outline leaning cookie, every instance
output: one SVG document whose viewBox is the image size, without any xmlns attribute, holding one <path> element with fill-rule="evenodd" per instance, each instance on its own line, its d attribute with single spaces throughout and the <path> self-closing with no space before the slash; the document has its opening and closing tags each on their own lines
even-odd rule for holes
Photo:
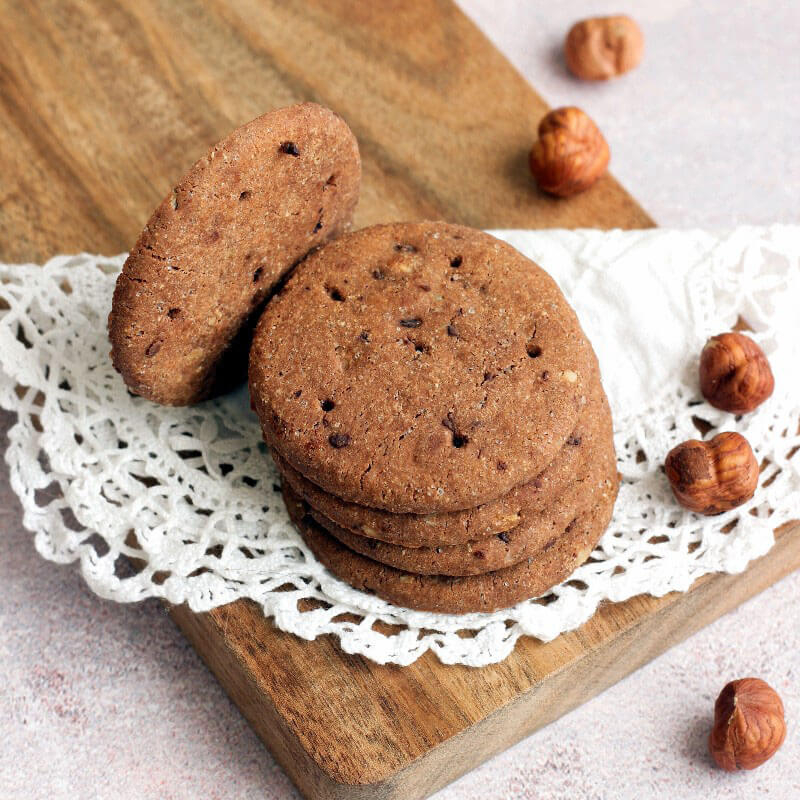
<svg viewBox="0 0 800 800">
<path fill-rule="evenodd" d="M 617 482 L 609 480 L 593 509 L 579 516 L 570 530 L 549 542 L 535 555 L 511 567 L 480 575 L 456 577 L 418 575 L 381 564 L 348 549 L 327 533 L 305 512 L 302 502 L 285 486 L 283 495 L 291 518 L 308 546 L 323 565 L 339 578 L 358 589 L 373 593 L 379 597 L 398 606 L 437 613 L 458 614 L 495 611 L 543 594 L 555 585 L 568 578 L 589 556 L 608 525 L 617 491 Z"/>
<path fill-rule="evenodd" d="M 167 405 L 187 405 L 206 398 L 228 382 L 244 376 L 250 330 L 263 302 L 288 270 L 314 248 L 338 235 L 348 226 L 357 201 L 360 182 L 360 160 L 356 140 L 346 123 L 330 110 L 311 102 L 272 111 L 233 131 L 197 162 L 156 210 L 132 250 L 117 281 L 109 323 L 113 363 L 132 392 Z"/>
</svg>

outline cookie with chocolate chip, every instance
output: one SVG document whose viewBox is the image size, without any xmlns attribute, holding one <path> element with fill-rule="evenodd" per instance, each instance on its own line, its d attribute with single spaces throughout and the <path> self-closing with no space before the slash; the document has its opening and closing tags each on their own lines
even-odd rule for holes
<svg viewBox="0 0 800 800">
<path fill-rule="evenodd" d="M 607 437 L 596 449 L 567 487 L 541 510 L 524 513 L 521 523 L 507 532 L 471 540 L 462 544 L 414 548 L 385 543 L 375 539 L 357 535 L 337 525 L 309 505 L 307 511 L 318 525 L 348 548 L 373 560 L 401 570 L 418 574 L 456 576 L 478 575 L 512 566 L 537 553 L 549 542 L 557 538 L 574 524 L 576 519 L 591 509 L 597 501 L 596 490 L 615 470 L 615 456 L 611 439 Z"/>
<path fill-rule="evenodd" d="M 250 359 L 250 392 L 267 443 L 308 480 L 344 500 L 397 513 L 423 514 L 462 510 L 485 503 L 538 476 L 552 461 L 576 427 L 596 371 L 596 360 L 576 317 L 554 281 L 542 269 L 509 246 L 487 234 L 461 226 L 430 222 L 374 226 L 336 239 L 304 261 L 265 310 L 254 336 Z"/>
<path fill-rule="evenodd" d="M 531 515 L 539 514 L 575 480 L 600 448 L 612 444 L 612 424 L 608 404 L 598 378 L 591 388 L 584 411 L 575 428 L 554 459 L 535 479 L 513 489 L 501 497 L 472 509 L 430 514 L 395 514 L 345 501 L 323 490 L 296 471 L 277 452 L 273 452 L 273 458 L 285 481 L 317 512 L 339 527 L 352 534 L 403 548 L 431 548 L 456 545 L 515 530 Z"/>
<path fill-rule="evenodd" d="M 195 163 L 155 211 L 132 250 L 117 281 L 109 323 L 113 362 L 131 391 L 163 404 L 180 405 L 195 403 L 244 375 L 252 327 L 264 302 L 287 271 L 313 249 L 339 234 L 349 225 L 359 192 L 360 161 L 356 139 L 342 118 L 320 105 L 306 103 L 272 111 L 236 129 Z"/>
<path fill-rule="evenodd" d="M 563 532 L 546 543 L 536 552 L 515 565 L 483 574 L 458 577 L 416 574 L 382 564 L 347 548 L 317 523 L 307 511 L 307 506 L 285 485 L 283 491 L 289 514 L 307 545 L 318 559 L 335 575 L 358 589 L 372 593 L 398 606 L 437 613 L 460 614 L 476 612 L 492 612 L 545 593 L 556 584 L 567 579 L 589 556 L 609 523 L 618 487 L 618 479 L 615 471 L 593 486 L 593 503 L 588 509 L 576 515 Z"/>
</svg>

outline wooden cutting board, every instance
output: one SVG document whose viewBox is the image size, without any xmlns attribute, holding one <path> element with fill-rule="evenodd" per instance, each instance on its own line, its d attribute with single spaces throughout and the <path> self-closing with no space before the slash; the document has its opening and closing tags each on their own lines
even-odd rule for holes
<svg viewBox="0 0 800 800">
<path fill-rule="evenodd" d="M 0 1 L 0 260 L 41 261 L 58 252 L 85 251 L 115 253 L 128 249 L 153 208 L 187 167 L 223 134 L 270 108 L 309 98 L 330 106 L 346 117 L 360 142 L 365 176 L 355 225 L 406 219 L 441 218 L 480 227 L 646 227 L 654 222 L 610 175 L 581 196 L 563 202 L 539 194 L 528 177 L 526 157 L 545 103 L 450 1 L 370 2 L 359 0 L 129 0 L 44 0 L 32 4 Z M 176 607 L 170 613 L 303 793 L 310 798 L 421 798 L 587 699 L 800 565 L 800 538 L 786 530 L 771 553 L 753 564 L 744 576 L 707 576 L 687 593 L 606 605 L 582 628 L 547 644 L 524 638 L 504 663 L 478 670 L 444 666 L 429 654 L 407 668 L 381 666 L 343 653 L 331 637 L 308 643 L 276 630 L 255 605 L 242 601 L 201 616 Z"/>
</svg>

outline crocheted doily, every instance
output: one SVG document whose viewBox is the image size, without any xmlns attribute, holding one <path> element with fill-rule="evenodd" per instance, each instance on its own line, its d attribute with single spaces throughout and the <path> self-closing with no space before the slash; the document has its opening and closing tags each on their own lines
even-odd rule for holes
<svg viewBox="0 0 800 800">
<path fill-rule="evenodd" d="M 800 438 L 797 434 L 800 415 L 800 227 L 743 228 L 723 236 L 694 231 L 508 231 L 496 233 L 552 272 L 574 306 L 598 353 L 615 420 L 615 434 L 622 484 L 613 520 L 590 560 L 547 596 L 494 614 L 438 615 L 399 608 L 338 581 L 316 561 L 289 522 L 278 489 L 278 475 L 265 448 L 245 390 L 190 408 L 163 408 L 129 394 L 109 360 L 106 324 L 114 282 L 124 257 L 58 256 L 43 266 L 0 264 L 0 404 L 18 414 L 6 453 L 12 485 L 41 556 L 62 563 L 78 561 L 84 578 L 97 595 L 122 602 L 157 596 L 200 612 L 245 597 L 257 602 L 279 627 L 309 640 L 326 633 L 337 635 L 343 649 L 383 662 L 409 664 L 430 648 L 443 662 L 482 665 L 504 659 L 522 634 L 548 640 L 585 622 L 603 600 L 619 601 L 644 592 L 656 595 L 688 588 L 697 577 L 713 571 L 738 572 L 773 545 L 773 528 L 800 516 Z M 755 499 L 735 510 L 709 519 L 682 510 L 673 499 L 661 467 L 666 451 L 682 440 L 699 437 L 697 419 L 712 425 L 708 437 L 721 430 L 737 430 L 748 438 L 764 467 Z M 697 359 L 706 337 L 730 328 L 741 314 L 770 359 L 777 380 L 774 396 L 753 414 L 737 419 L 704 403 L 697 387 Z M 394 634 L 375 629 L 376 620 L 396 626 Z"/>
</svg>

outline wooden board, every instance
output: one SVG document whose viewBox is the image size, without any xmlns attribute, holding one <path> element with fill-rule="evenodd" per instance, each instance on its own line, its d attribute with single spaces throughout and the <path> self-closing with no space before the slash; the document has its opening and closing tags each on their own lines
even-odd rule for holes
<svg viewBox="0 0 800 800">
<path fill-rule="evenodd" d="M 526 156 L 545 104 L 449 0 L 371 3 L 360 0 L 133 0 L 41 0 L 35 4 L 9 1 L 0 6 L 0 260 L 41 261 L 56 253 L 85 250 L 112 254 L 128 249 L 154 206 L 196 157 L 231 128 L 273 107 L 308 98 L 330 105 L 347 119 L 360 141 L 365 181 L 355 224 L 438 217 L 479 227 L 643 227 L 653 221 L 609 175 L 582 196 L 564 202 L 540 195 L 527 176 Z M 173 607 L 174 618 L 304 794 L 311 798 L 415 798 L 424 796 L 593 695 L 800 564 L 800 537 L 785 531 L 773 551 L 740 576 L 710 576 L 686 594 L 659 599 L 644 597 L 604 607 L 583 627 L 548 644 L 525 638 L 503 664 L 477 670 L 443 666 L 429 655 L 407 668 L 383 667 L 342 653 L 329 636 L 310 643 L 277 631 L 252 603 L 240 602 L 201 616 Z"/>
</svg>

